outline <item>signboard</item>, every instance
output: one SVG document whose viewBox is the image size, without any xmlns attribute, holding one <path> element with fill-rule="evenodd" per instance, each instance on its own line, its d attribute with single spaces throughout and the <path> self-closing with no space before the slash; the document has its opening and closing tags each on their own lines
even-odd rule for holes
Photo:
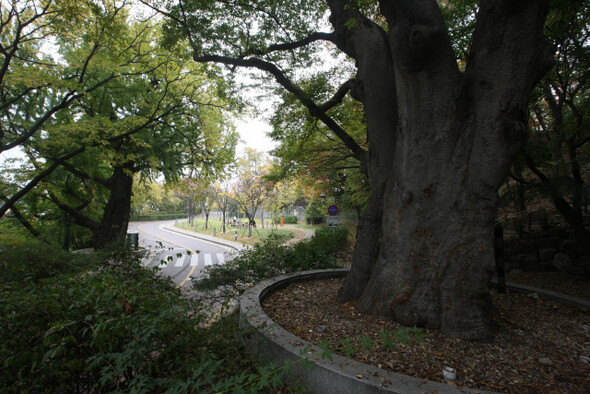
<svg viewBox="0 0 590 394">
<path fill-rule="evenodd" d="M 328 208 L 328 214 L 331 216 L 336 216 L 338 214 L 339 210 L 337 206 L 335 205 L 330 205 Z"/>
<path fill-rule="evenodd" d="M 327 223 L 329 227 L 337 227 L 339 222 L 339 217 L 335 216 L 330 216 L 325 219 L 327 219 Z"/>
</svg>

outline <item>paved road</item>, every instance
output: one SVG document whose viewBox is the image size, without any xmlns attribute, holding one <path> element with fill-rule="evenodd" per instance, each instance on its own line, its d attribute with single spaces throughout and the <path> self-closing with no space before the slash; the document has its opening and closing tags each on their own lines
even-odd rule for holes
<svg viewBox="0 0 590 394">
<path fill-rule="evenodd" d="M 150 256 L 145 262 L 146 267 L 160 266 L 162 274 L 169 276 L 180 287 L 189 287 L 192 281 L 197 280 L 199 275 L 207 265 L 222 264 L 233 258 L 234 250 L 229 247 L 213 243 L 178 232 L 172 230 L 175 221 L 159 221 L 155 222 L 129 222 L 128 232 L 139 232 L 139 246 L 150 250 Z"/>
</svg>

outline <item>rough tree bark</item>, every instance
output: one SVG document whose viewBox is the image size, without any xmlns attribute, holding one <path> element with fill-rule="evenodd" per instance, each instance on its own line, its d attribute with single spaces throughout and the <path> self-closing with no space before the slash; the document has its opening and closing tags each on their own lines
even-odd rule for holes
<svg viewBox="0 0 590 394">
<path fill-rule="evenodd" d="M 133 163 L 128 163 L 120 166 L 115 166 L 113 174 L 109 179 L 109 185 L 110 195 L 104 210 L 104 214 L 102 219 L 94 232 L 94 249 L 104 249 L 110 247 L 124 246 L 130 216 L 133 179 Z"/>
<path fill-rule="evenodd" d="M 329 0 L 338 46 L 357 60 L 358 84 L 362 86 L 361 100 L 365 106 L 370 145 L 365 165 L 372 188 L 371 200 L 360 224 L 352 268 L 339 294 L 341 301 L 354 301 L 359 311 L 392 318 L 403 324 L 435 328 L 448 335 L 468 340 L 485 340 L 491 337 L 488 284 L 493 268 L 493 227 L 496 208 L 496 190 L 506 175 L 512 159 L 527 139 L 527 104 L 529 92 L 551 64 L 551 51 L 541 33 L 548 6 L 546 1 L 481 1 L 469 57 L 464 72 L 458 69 L 437 1 L 379 1 L 390 31 L 378 33 L 379 27 L 351 11 L 346 1 Z M 353 27 L 344 25 L 351 17 L 357 19 Z"/>
</svg>

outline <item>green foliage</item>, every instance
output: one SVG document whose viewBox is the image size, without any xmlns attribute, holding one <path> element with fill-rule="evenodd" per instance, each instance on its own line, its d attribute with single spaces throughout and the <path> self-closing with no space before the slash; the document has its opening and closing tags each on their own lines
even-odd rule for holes
<svg viewBox="0 0 590 394">
<path fill-rule="evenodd" d="M 423 342 L 426 335 L 423 330 L 415 326 L 413 327 L 401 327 L 394 331 L 388 330 L 383 330 L 377 334 L 377 340 L 367 336 L 362 336 L 355 338 L 346 338 L 341 341 L 339 347 L 334 347 L 331 343 L 324 339 L 317 345 L 322 359 L 328 359 L 332 362 L 332 356 L 336 351 L 341 352 L 348 358 L 361 351 L 368 352 L 372 351 L 378 345 L 390 350 L 396 350 L 398 345 L 407 346 L 413 343 L 418 343 Z M 313 363 L 309 359 L 317 355 L 316 351 L 307 346 L 298 353 L 302 356 L 305 356 L 305 360 L 301 361 L 305 366 L 313 367 Z"/>
<path fill-rule="evenodd" d="M 234 259 L 223 265 L 217 265 L 208 267 L 205 272 L 207 276 L 195 285 L 199 290 L 214 289 L 221 286 L 229 286 L 224 289 L 231 294 L 236 291 L 241 292 L 250 284 L 266 279 L 287 273 L 317 269 L 333 268 L 338 266 L 334 251 L 345 249 L 341 246 L 346 244 L 346 229 L 335 232 L 323 231 L 317 232 L 311 240 L 297 243 L 293 245 L 284 245 L 282 240 L 275 237 L 270 237 L 248 249 L 243 251 Z"/>
<path fill-rule="evenodd" d="M 424 342 L 425 334 L 422 329 L 420 329 L 414 326 L 415 327 L 407 328 L 403 327 L 396 330 L 395 331 L 385 330 L 379 333 L 378 336 L 383 340 L 383 344 L 384 348 L 391 350 L 396 350 L 399 344 L 406 346 L 414 342 Z"/>
<path fill-rule="evenodd" d="M 322 203 L 322 202 L 318 200 L 313 202 L 307 207 L 306 212 L 306 224 L 310 225 L 315 224 L 321 224 L 325 222 L 325 217 L 327 212 L 327 208 L 326 204 Z"/>
<path fill-rule="evenodd" d="M 443 17 L 447 25 L 451 43 L 461 69 L 464 69 L 469 53 L 470 43 L 471 37 L 475 28 L 476 21 L 475 17 L 478 10 L 478 0 L 449 0 L 439 3 Z"/>
<path fill-rule="evenodd" d="M 297 224 L 298 221 L 297 216 L 289 216 L 291 215 L 288 216 L 274 217 L 273 219 L 273 223 L 276 224 L 280 224 L 281 221 L 281 217 L 284 219 L 284 223 L 287 224 Z"/>
<path fill-rule="evenodd" d="M 93 256 L 72 254 L 56 248 L 44 242 L 34 239 L 28 238 L 17 241 L 4 236 L 0 238 L 0 249 L 2 254 L 2 258 L 0 262 L 0 267 L 2 274 L 0 280 L 4 283 L 38 283 L 42 280 L 52 278 L 61 275 L 70 274 L 82 271 L 86 267 L 96 264 L 95 260 Z"/>
<path fill-rule="evenodd" d="M 321 224 L 325 222 L 325 217 L 323 216 L 306 216 L 306 224 L 311 225 L 316 225 Z"/>
<path fill-rule="evenodd" d="M 182 219 L 186 218 L 186 214 L 182 213 L 180 214 L 163 214 L 141 215 L 134 215 L 130 217 L 130 221 L 154 221 L 167 220 Z"/>
<path fill-rule="evenodd" d="M 155 271 L 142 268 L 139 255 L 123 251 L 110 252 L 99 256 L 68 255 L 47 245 L 38 243 L 25 248 L 4 249 L 0 271 L 0 338 L 0 385 L 7 392 L 21 393 L 50 392 L 209 392 L 233 391 L 239 385 L 245 391 L 259 392 L 266 385 L 278 385 L 277 378 L 261 379 L 244 358 L 237 359 L 228 353 L 235 351 L 236 317 L 206 328 L 201 328 L 208 319 L 205 308 L 200 301 L 185 296 L 167 280 L 161 278 Z"/>
<path fill-rule="evenodd" d="M 128 200 L 116 196 L 117 183 L 113 179 L 119 168 L 127 176 L 140 172 L 142 182 L 162 176 L 168 181 L 174 181 L 188 169 L 204 177 L 218 176 L 233 159 L 237 136 L 226 116 L 236 101 L 217 95 L 226 83 L 191 60 L 186 45 L 158 46 L 162 25 L 153 18 L 131 11 L 127 2 L 83 1 L 78 7 L 69 1 L 47 2 L 17 0 L 2 7 L 3 21 L 0 30 L 2 72 L 0 78 L 0 152 L 19 145 L 28 159 L 11 168 L 3 169 L 0 180 L 4 200 L 14 198 L 23 217 L 33 229 L 50 224 L 39 222 L 40 213 L 55 217 L 61 209 L 77 217 L 77 225 L 87 227 L 95 234 L 105 234 L 102 228 L 123 228 L 126 223 L 107 223 L 112 216 L 104 214 L 106 201 L 128 206 Z M 9 209 L 12 202 L 0 206 L 0 217 Z M 80 244 L 86 243 L 86 233 L 80 233 Z M 127 212 L 129 207 L 116 206 L 118 212 Z M 127 214 L 115 215 L 126 222 Z M 31 194 L 30 198 L 23 198 L 21 192 Z M 46 45 L 54 54 L 48 55 Z"/>
</svg>

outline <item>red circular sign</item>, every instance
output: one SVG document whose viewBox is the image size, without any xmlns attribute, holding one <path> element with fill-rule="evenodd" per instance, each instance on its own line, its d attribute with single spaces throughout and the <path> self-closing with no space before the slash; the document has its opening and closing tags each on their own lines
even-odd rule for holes
<svg viewBox="0 0 590 394">
<path fill-rule="evenodd" d="M 328 208 L 328 213 L 330 216 L 334 216 L 338 214 L 339 210 L 337 206 L 335 205 L 330 205 Z"/>
</svg>

